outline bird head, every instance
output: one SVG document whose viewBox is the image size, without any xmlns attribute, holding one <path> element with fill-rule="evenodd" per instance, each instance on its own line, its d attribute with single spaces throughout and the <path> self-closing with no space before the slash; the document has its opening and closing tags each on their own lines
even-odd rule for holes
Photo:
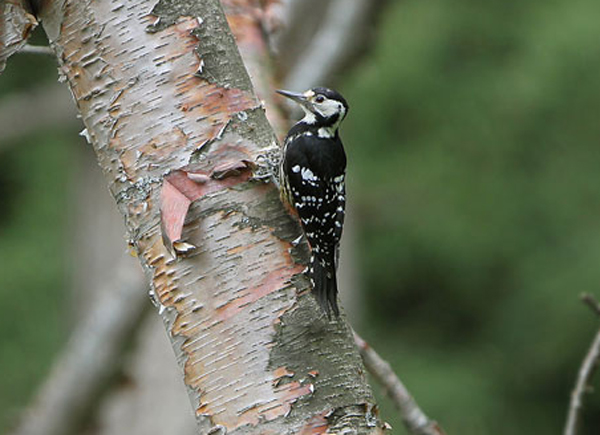
<svg viewBox="0 0 600 435">
<path fill-rule="evenodd" d="M 345 99 L 337 91 L 322 87 L 315 87 L 303 93 L 298 93 L 282 90 L 276 91 L 280 94 L 298 103 L 305 113 L 305 117 L 300 121 L 309 125 L 316 125 L 322 127 L 328 127 L 336 130 L 339 125 L 346 115 L 348 111 L 348 105 Z"/>
</svg>

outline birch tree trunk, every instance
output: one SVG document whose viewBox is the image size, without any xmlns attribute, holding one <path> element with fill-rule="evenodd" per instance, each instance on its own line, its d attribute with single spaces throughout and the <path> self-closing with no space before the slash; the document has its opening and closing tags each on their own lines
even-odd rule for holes
<svg viewBox="0 0 600 435">
<path fill-rule="evenodd" d="M 328 322 L 314 303 L 304 271 L 307 247 L 290 244 L 299 234 L 299 226 L 284 212 L 275 186 L 253 179 L 268 166 L 268 157 L 278 153 L 275 136 L 266 119 L 262 103 L 257 99 L 218 1 L 124 1 L 58 0 L 45 2 L 39 14 L 59 61 L 61 74 L 67 80 L 112 193 L 125 220 L 131 246 L 135 250 L 150 281 L 153 295 L 181 365 L 200 433 L 259 433 L 263 434 L 380 433 L 382 429 L 349 327 L 344 321 Z"/>
</svg>

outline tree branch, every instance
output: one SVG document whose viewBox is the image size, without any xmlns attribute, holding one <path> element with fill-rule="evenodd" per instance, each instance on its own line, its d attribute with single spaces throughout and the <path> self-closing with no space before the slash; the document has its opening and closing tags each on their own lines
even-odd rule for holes
<svg viewBox="0 0 600 435">
<path fill-rule="evenodd" d="M 257 99 L 218 1 L 197 2 L 184 1 L 96 2 L 89 0 L 67 0 L 49 4 L 40 16 L 77 103 L 89 137 L 127 227 L 129 238 L 151 282 L 153 293 L 181 367 L 201 433 L 224 431 L 238 434 L 259 426 L 261 431 L 276 433 L 300 433 L 318 423 L 333 432 L 375 433 L 380 427 L 378 418 L 371 413 L 375 399 L 362 376 L 363 366 L 345 321 L 328 322 L 319 312 L 303 272 L 308 252 L 292 245 L 300 230 L 285 212 L 274 185 L 254 179 L 272 152 L 279 152 L 273 132 L 266 120 L 262 102 Z"/>
<path fill-rule="evenodd" d="M 8 58 L 22 49 L 30 35 L 36 27 L 38 23 L 37 19 L 29 11 L 29 5 L 27 0 L 15 0 L 10 2 L 0 1 L 0 74 L 4 69 Z"/>
<path fill-rule="evenodd" d="M 411 434 L 418 435 L 445 435 L 443 429 L 434 421 L 430 420 L 420 408 L 405 386 L 393 371 L 389 363 L 381 358 L 373 348 L 354 331 L 354 338 L 367 369 L 384 388 L 394 404 L 399 411 L 403 422 L 406 428 Z"/>
<path fill-rule="evenodd" d="M 590 307 L 596 314 L 600 315 L 600 304 L 593 295 L 586 293 L 585 293 L 581 295 L 581 297 L 582 301 Z"/>
<path fill-rule="evenodd" d="M 596 335 L 583 361 L 579 371 L 575 386 L 572 392 L 564 435 L 577 435 L 581 417 L 585 393 L 589 391 L 591 382 L 600 361 L 600 329 Z M 583 294 L 582 299 L 596 314 L 600 315 L 600 304 L 591 294 Z"/>
<path fill-rule="evenodd" d="M 317 32 L 293 66 L 285 79 L 285 88 L 296 90 L 304 89 L 307 85 L 326 85 L 348 59 L 364 48 L 367 38 L 364 31 L 368 20 L 373 10 L 379 6 L 380 2 L 373 0 L 333 0 L 328 7 L 322 24 Z"/>
<path fill-rule="evenodd" d="M 42 46 L 26 44 L 19 51 L 20 53 L 33 54 L 40 54 L 54 56 L 54 53 L 50 46 Z"/>
<path fill-rule="evenodd" d="M 119 368 L 122 361 L 121 355 L 126 344 L 137 327 L 144 309 L 148 307 L 146 286 L 139 268 L 132 269 L 129 264 L 118 271 L 115 281 L 102 288 L 97 289 L 101 297 L 81 325 L 78 325 L 66 348 L 56 362 L 34 401 L 23 417 L 21 424 L 12 435 L 63 435 L 73 433 L 83 416 L 88 412 L 97 396 L 111 377 Z"/>
</svg>

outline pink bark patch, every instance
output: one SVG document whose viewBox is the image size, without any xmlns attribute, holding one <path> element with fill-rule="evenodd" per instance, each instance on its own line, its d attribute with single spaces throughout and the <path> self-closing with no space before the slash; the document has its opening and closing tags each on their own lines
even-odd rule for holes
<svg viewBox="0 0 600 435">
<path fill-rule="evenodd" d="M 225 162 L 208 174 L 203 171 L 196 171 L 176 170 L 165 177 L 161 191 L 160 203 L 162 235 L 165 246 L 172 251 L 174 243 L 182 240 L 182 233 L 188 211 L 192 202 L 204 196 L 246 181 L 251 177 L 250 165 L 242 160 L 236 162 Z"/>
</svg>

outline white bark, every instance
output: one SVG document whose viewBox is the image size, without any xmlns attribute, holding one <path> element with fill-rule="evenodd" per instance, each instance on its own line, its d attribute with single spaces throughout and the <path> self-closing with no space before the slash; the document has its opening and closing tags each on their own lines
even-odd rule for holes
<svg viewBox="0 0 600 435">
<path fill-rule="evenodd" d="M 298 432 L 322 419 L 332 431 L 357 430 L 362 434 L 381 431 L 373 410 L 371 393 L 362 376 L 362 367 L 348 328 L 343 322 L 326 323 L 307 290 L 308 281 L 302 276 L 304 253 L 292 249 L 290 242 L 298 235 L 298 226 L 286 216 L 273 185 L 265 185 L 248 179 L 261 163 L 260 156 L 276 151 L 273 137 L 216 2 L 162 2 L 112 3 L 68 0 L 51 2 L 43 14 L 46 31 L 61 60 L 61 70 L 67 79 L 112 192 L 126 220 L 127 229 L 153 287 L 154 294 L 182 368 L 201 434 L 224 429 L 229 433 L 247 433 L 249 427 L 260 427 L 261 433 Z M 176 250 L 186 248 L 188 255 L 173 255 Z"/>
</svg>

